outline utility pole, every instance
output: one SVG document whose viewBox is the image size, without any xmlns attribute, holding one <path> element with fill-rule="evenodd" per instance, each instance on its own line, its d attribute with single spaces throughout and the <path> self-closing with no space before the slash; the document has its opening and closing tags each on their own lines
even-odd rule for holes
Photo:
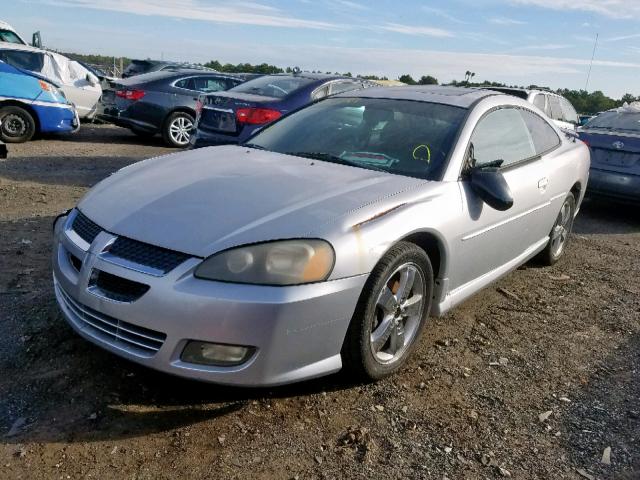
<svg viewBox="0 0 640 480">
<path fill-rule="evenodd" d="M 596 36 L 590 64 L 589 67 L 587 78 L 585 86 L 585 91 L 588 91 L 588 87 L 594 59 L 597 47 L 599 34 L 597 32 Z"/>
</svg>

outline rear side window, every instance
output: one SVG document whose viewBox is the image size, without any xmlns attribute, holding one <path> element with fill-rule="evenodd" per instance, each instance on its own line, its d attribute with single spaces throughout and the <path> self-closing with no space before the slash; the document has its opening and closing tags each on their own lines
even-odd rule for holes
<svg viewBox="0 0 640 480">
<path fill-rule="evenodd" d="M 184 79 L 177 81 L 174 85 L 179 88 L 191 90 L 194 90 L 193 79 L 189 78 L 188 79 Z"/>
<path fill-rule="evenodd" d="M 329 95 L 329 85 L 327 85 L 315 90 L 312 94 L 312 99 L 314 100 L 318 100 L 323 98 Z"/>
<path fill-rule="evenodd" d="M 548 98 L 550 110 L 550 117 L 555 120 L 564 121 L 564 116 L 560 102 L 560 98 L 558 97 L 549 95 Z"/>
<path fill-rule="evenodd" d="M 537 107 L 542 111 L 544 112 L 546 106 L 545 95 L 539 94 L 534 97 L 534 99 L 533 104 Z"/>
<path fill-rule="evenodd" d="M 194 90 L 196 90 L 204 93 L 208 93 L 226 90 L 227 88 L 227 83 L 225 79 L 214 77 L 197 77 L 193 79 L 194 85 Z"/>
<path fill-rule="evenodd" d="M 362 84 L 360 82 L 348 81 L 344 81 L 342 82 L 338 82 L 331 84 L 330 90 L 330 94 L 332 95 L 361 88 L 362 88 Z"/>
<path fill-rule="evenodd" d="M 575 124 L 579 123 L 577 114 L 575 110 L 569 101 L 562 97 L 559 98 L 564 120 L 571 123 Z"/>
<path fill-rule="evenodd" d="M 536 154 L 539 155 L 543 154 L 557 147 L 560 143 L 560 139 L 553 128 L 549 125 L 550 124 L 538 115 L 528 110 L 521 110 L 520 112 L 525 123 L 531 135 L 533 142 Z"/>
<path fill-rule="evenodd" d="M 478 166 L 499 160 L 503 161 L 502 167 L 507 166 L 535 156 L 536 152 L 531 134 L 519 110 L 512 108 L 502 108 L 491 112 L 481 119 L 477 125 L 471 138 L 475 162 Z"/>
</svg>

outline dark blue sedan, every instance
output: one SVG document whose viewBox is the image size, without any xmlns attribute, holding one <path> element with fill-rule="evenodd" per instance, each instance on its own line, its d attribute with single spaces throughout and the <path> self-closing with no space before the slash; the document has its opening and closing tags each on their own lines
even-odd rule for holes
<svg viewBox="0 0 640 480">
<path fill-rule="evenodd" d="M 367 87 L 369 83 L 365 80 L 348 77 L 305 73 L 266 75 L 246 82 L 227 91 L 201 96 L 198 115 L 196 121 L 196 133 L 191 136 L 191 144 L 196 148 L 205 146 L 243 143 L 258 129 L 287 113 L 298 109 L 312 102 L 334 94 Z"/>
<path fill-rule="evenodd" d="M 588 194 L 609 197 L 613 199 L 640 203 L 640 104 L 634 104 L 602 113 L 587 123 L 579 132 L 580 139 L 584 141 L 591 149 L 591 160 L 590 177 L 588 185 Z"/>
</svg>

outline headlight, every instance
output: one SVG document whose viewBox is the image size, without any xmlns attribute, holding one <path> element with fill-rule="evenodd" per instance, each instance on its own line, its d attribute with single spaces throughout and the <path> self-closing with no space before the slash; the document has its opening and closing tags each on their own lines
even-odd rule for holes
<svg viewBox="0 0 640 480">
<path fill-rule="evenodd" d="M 39 80 L 39 84 L 42 90 L 50 92 L 55 95 L 58 95 L 64 97 L 64 95 L 61 90 L 60 90 L 54 85 L 50 83 L 43 80 Z"/>
<path fill-rule="evenodd" d="M 322 281 L 327 279 L 333 269 L 335 257 L 333 249 L 327 241 L 313 239 L 277 241 L 240 247 L 221 252 L 205 260 L 195 271 L 195 276 L 199 278 L 228 282 L 269 285 L 295 285 Z"/>
</svg>

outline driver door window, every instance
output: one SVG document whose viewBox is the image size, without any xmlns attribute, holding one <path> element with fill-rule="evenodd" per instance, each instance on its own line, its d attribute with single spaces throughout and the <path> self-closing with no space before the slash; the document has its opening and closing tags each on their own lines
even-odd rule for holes
<svg viewBox="0 0 640 480">
<path fill-rule="evenodd" d="M 480 120 L 471 138 L 471 142 L 473 146 L 473 155 L 476 167 L 499 160 L 503 160 L 502 167 L 508 166 L 536 156 L 536 152 L 533 140 L 527 126 L 518 110 L 514 108 L 503 108 L 491 112 Z"/>
</svg>

